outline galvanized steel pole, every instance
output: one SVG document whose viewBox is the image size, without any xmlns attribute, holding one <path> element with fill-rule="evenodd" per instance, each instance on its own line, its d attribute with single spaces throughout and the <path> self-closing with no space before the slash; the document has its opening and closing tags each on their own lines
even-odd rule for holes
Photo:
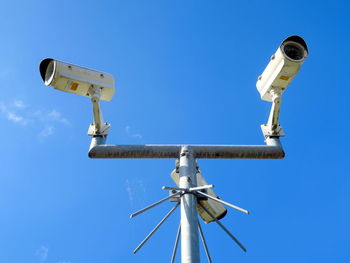
<svg viewBox="0 0 350 263">
<path fill-rule="evenodd" d="M 199 246 L 198 227 L 197 204 L 197 200 L 196 196 L 191 193 L 185 193 L 181 198 L 181 253 L 182 263 L 200 263 Z M 180 179 L 179 183 L 179 187 L 188 189 L 188 188 L 197 186 L 196 173 L 196 163 L 193 154 L 192 150 L 189 146 L 185 146 L 181 148 L 179 169 Z"/>
</svg>

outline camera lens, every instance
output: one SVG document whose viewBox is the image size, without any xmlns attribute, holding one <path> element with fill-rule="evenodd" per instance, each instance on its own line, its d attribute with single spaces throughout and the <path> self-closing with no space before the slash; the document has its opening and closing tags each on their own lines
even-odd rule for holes
<svg viewBox="0 0 350 263">
<path fill-rule="evenodd" d="M 52 60 L 51 60 L 48 65 L 46 70 L 45 77 L 45 84 L 48 85 L 50 84 L 54 75 L 55 67 L 55 62 Z"/>
<path fill-rule="evenodd" d="M 286 43 L 288 44 L 284 45 L 283 50 L 286 56 L 291 59 L 294 60 L 302 60 L 304 57 L 304 51 L 300 46 L 293 43 Z"/>
</svg>

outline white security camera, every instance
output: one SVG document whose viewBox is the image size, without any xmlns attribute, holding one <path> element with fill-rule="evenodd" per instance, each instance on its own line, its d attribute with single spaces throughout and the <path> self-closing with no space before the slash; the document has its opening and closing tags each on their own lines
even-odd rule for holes
<svg viewBox="0 0 350 263">
<path fill-rule="evenodd" d="M 199 201 L 215 218 L 219 220 L 223 218 L 227 213 L 227 209 L 222 204 L 217 202 L 210 199 L 205 199 L 207 200 L 199 200 Z M 199 205 L 198 204 L 197 209 L 199 214 L 205 223 L 209 223 L 215 220 Z M 196 174 L 197 182 L 197 186 L 203 186 L 208 185 L 208 184 L 201 174 L 201 173 L 198 169 Z M 179 186 L 179 182 L 180 178 L 178 169 L 174 169 L 170 175 L 174 182 Z M 207 194 L 215 198 L 220 199 L 214 192 L 212 189 L 207 189 Z M 179 165 L 179 161 L 177 159 L 176 163 L 177 167 Z"/>
<path fill-rule="evenodd" d="M 274 55 L 273 54 L 269 63 L 262 74 L 258 79 L 256 85 L 262 99 L 268 101 L 272 102 L 275 94 L 281 95 L 299 71 L 302 64 L 308 55 L 308 49 L 305 41 L 299 36 L 294 35 L 289 37 L 285 39 L 279 47 Z"/>
<path fill-rule="evenodd" d="M 56 89 L 67 92 L 91 98 L 91 100 L 93 107 L 93 123 L 89 125 L 88 135 L 93 136 L 107 136 L 110 126 L 110 124 L 104 122 L 100 105 L 100 100 L 110 101 L 115 93 L 114 84 L 114 79 L 112 75 L 63 62 L 49 58 L 48 58 L 41 61 L 39 69 L 42 78 L 46 86 L 52 86 Z"/>
<path fill-rule="evenodd" d="M 281 96 L 282 94 L 299 71 L 302 64 L 308 55 L 308 49 L 305 41 L 299 36 L 294 35 L 285 39 L 279 47 L 274 55 L 272 55 L 271 59 L 261 76 L 259 76 L 256 86 L 262 99 L 266 101 L 272 102 L 272 106 L 267 124 L 261 125 L 262 130 L 265 137 L 277 136 L 277 137 L 285 135 L 283 130 L 279 123 L 279 118 L 281 102 Z"/>
<path fill-rule="evenodd" d="M 45 85 L 52 86 L 56 89 L 75 94 L 92 98 L 94 94 L 94 90 L 99 89 L 100 91 L 100 99 L 107 101 L 111 100 L 115 92 L 114 85 L 114 77 L 110 74 L 104 73 L 71 64 L 48 58 L 41 61 L 39 69 L 40 69 L 40 73 Z"/>
</svg>

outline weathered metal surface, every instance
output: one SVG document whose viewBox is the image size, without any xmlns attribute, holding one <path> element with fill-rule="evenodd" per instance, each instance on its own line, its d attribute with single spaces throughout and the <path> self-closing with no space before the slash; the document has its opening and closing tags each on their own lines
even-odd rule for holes
<svg viewBox="0 0 350 263">
<path fill-rule="evenodd" d="M 281 146 L 277 145 L 245 145 L 241 146 L 235 145 L 188 145 L 193 151 L 194 157 L 197 159 L 205 158 L 203 159 L 282 159 L 285 155 Z M 96 145 L 91 148 L 89 152 L 89 157 L 92 158 L 178 158 L 180 154 L 181 145 Z"/>
</svg>

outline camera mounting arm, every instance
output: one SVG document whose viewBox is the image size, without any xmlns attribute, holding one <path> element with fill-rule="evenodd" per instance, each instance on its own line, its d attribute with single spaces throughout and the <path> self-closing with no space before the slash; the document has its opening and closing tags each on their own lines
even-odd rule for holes
<svg viewBox="0 0 350 263">
<path fill-rule="evenodd" d="M 272 104 L 269 116 L 268 123 L 266 124 L 261 125 L 261 128 L 263 133 L 265 137 L 272 137 L 270 136 L 278 137 L 285 136 L 285 134 L 282 128 L 279 124 L 279 120 L 280 108 L 282 99 L 281 96 L 281 92 L 277 89 L 273 89 L 269 92 L 272 98 Z"/>
<path fill-rule="evenodd" d="M 88 134 L 90 136 L 104 136 L 108 135 L 110 124 L 104 122 L 100 105 L 100 100 L 102 92 L 101 88 L 97 87 L 95 87 L 92 85 L 89 90 L 89 91 L 91 95 L 91 100 L 93 108 L 93 123 L 89 125 Z"/>
</svg>

